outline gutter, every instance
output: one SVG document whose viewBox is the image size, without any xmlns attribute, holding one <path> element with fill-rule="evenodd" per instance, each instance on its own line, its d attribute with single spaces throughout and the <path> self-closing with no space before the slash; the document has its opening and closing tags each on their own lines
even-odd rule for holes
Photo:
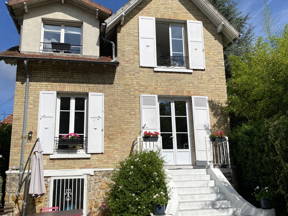
<svg viewBox="0 0 288 216">
<path fill-rule="evenodd" d="M 106 35 L 107 24 L 105 22 L 103 23 L 102 24 L 103 29 L 102 31 L 104 35 L 105 36 L 100 37 L 104 40 L 103 41 L 110 43 L 112 46 L 112 62 L 116 62 L 116 47 L 115 42 L 114 42 L 110 40 L 109 40 L 105 37 Z"/>
</svg>

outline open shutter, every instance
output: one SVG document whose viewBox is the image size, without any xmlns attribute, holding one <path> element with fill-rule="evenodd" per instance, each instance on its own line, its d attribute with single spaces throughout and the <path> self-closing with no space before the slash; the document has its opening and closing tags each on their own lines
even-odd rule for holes
<svg viewBox="0 0 288 216">
<path fill-rule="evenodd" d="M 39 109 L 38 130 L 38 136 L 40 139 L 41 145 L 43 149 L 43 153 L 46 154 L 53 154 L 53 150 L 55 138 L 55 130 L 56 108 L 56 92 L 54 91 L 41 91 L 40 94 L 39 105 Z"/>
<path fill-rule="evenodd" d="M 141 129 L 142 135 L 144 131 L 159 132 L 160 132 L 160 124 L 159 113 L 158 96 L 156 95 L 141 95 Z"/>
<path fill-rule="evenodd" d="M 191 69 L 195 69 L 204 70 L 205 68 L 205 59 L 204 42 L 203 29 L 203 25 L 201 21 L 194 21 L 188 20 L 187 23 L 188 40 L 189 60 L 189 65 Z"/>
<path fill-rule="evenodd" d="M 195 141 L 196 157 L 196 161 L 197 165 L 205 165 L 210 161 L 212 160 L 212 150 L 209 138 L 210 132 L 210 125 L 209 108 L 208 97 L 202 96 L 193 96 L 192 99 L 193 115 L 194 133 Z"/>
<path fill-rule="evenodd" d="M 88 104 L 88 141 L 87 152 L 90 153 L 104 153 L 104 94 L 100 93 L 95 93 L 91 92 L 89 93 Z"/>
<path fill-rule="evenodd" d="M 153 17 L 139 17 L 139 46 L 140 62 L 140 66 L 145 67 L 156 67 L 157 63 L 156 56 L 156 33 L 155 18 Z"/>
</svg>

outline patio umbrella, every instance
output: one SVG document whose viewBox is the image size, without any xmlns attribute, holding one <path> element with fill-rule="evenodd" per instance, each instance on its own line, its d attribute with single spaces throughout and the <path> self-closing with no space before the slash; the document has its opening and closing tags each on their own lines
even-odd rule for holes
<svg viewBox="0 0 288 216">
<path fill-rule="evenodd" d="M 45 185 L 44 181 L 43 168 L 43 157 L 42 153 L 43 153 L 40 142 L 38 141 L 33 151 L 33 153 L 31 157 L 31 177 L 29 190 L 29 194 L 30 194 L 33 196 L 40 196 L 46 193 Z"/>
</svg>

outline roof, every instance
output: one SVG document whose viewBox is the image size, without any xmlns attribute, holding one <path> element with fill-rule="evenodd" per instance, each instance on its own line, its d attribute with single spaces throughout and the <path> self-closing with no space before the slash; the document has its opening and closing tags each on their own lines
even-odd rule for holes
<svg viewBox="0 0 288 216">
<path fill-rule="evenodd" d="M 58 61 L 85 62 L 89 62 L 99 64 L 107 64 L 116 65 L 120 64 L 116 61 L 113 61 L 111 57 L 104 57 L 106 56 L 100 57 L 95 57 L 79 55 L 70 55 L 64 54 L 62 55 L 58 53 L 57 54 L 53 53 L 20 53 L 17 47 L 14 47 L 4 52 L 0 52 L 0 61 L 1 59 L 10 60 L 25 60 L 23 59 L 32 60 L 41 60 L 54 61 Z M 12 62 L 15 63 L 17 62 Z"/>
<path fill-rule="evenodd" d="M 0 122 L 0 124 L 12 124 L 13 122 L 13 114 L 10 114 L 10 115 L 5 118 L 5 119 Z"/>
<path fill-rule="evenodd" d="M 93 2 L 90 0 L 65 0 L 68 1 L 72 1 L 77 2 L 93 9 L 97 9 L 104 13 L 108 14 L 106 15 L 110 15 L 112 14 L 112 10 L 105 7 L 97 3 Z M 12 6 L 11 7 L 19 5 L 25 5 L 23 4 L 30 5 L 35 4 L 41 2 L 46 2 L 44 1 L 50 2 L 54 2 L 51 0 L 9 0 L 8 2 L 8 6 Z M 65 2 L 64 0 L 62 1 Z"/>
<path fill-rule="evenodd" d="M 231 42 L 238 38 L 240 34 L 239 33 L 226 18 L 224 18 L 218 10 L 207 0 L 189 0 L 192 2 L 200 9 L 216 27 L 219 33 L 222 32 L 229 42 Z M 145 0 L 129 0 L 128 3 L 127 3 L 114 14 L 105 20 L 106 26 L 106 32 L 108 32 L 121 21 L 122 17 L 126 15 L 130 12 L 138 5 Z"/>
</svg>

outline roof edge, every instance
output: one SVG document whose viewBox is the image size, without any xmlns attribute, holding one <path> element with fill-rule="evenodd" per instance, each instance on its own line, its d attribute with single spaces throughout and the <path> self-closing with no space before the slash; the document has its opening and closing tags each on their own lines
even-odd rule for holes
<svg viewBox="0 0 288 216">
<path fill-rule="evenodd" d="M 192 2 L 201 10 L 216 27 L 218 29 L 219 25 L 223 25 L 222 31 L 225 37 L 231 42 L 239 38 L 240 34 L 224 16 L 209 2 L 206 0 L 189 0 Z M 143 0 L 130 0 L 121 8 L 114 14 L 105 20 L 106 26 L 106 33 L 110 31 L 121 21 L 122 17 L 123 16 L 124 16 L 133 10 L 136 6 L 140 4 Z"/>
</svg>

